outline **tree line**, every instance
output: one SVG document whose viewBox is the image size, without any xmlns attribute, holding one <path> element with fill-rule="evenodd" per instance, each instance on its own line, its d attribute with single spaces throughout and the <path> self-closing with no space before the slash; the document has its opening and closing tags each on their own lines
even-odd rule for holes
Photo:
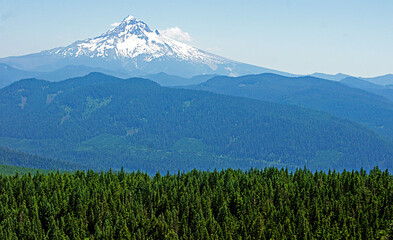
<svg viewBox="0 0 393 240">
<path fill-rule="evenodd" d="M 228 169 L 219 171 L 196 171 L 149 175 L 140 171 L 128 173 L 123 171 L 113 172 L 78 171 L 71 173 L 65 172 L 28 174 L 8 176 L 0 175 L 0 235 L 4 239 L 393 239 L 393 177 L 389 172 L 375 168 L 371 171 L 315 172 L 302 168 L 290 173 L 287 169 L 266 168 L 245 171 Z"/>
</svg>

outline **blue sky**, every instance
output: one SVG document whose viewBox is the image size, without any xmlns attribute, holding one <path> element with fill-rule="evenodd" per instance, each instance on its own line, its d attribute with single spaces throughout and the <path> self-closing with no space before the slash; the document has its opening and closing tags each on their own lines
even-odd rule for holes
<svg viewBox="0 0 393 240">
<path fill-rule="evenodd" d="M 0 0 L 0 57 L 22 55 L 69 44 L 77 40 L 96 36 L 111 28 L 110 24 L 120 21 L 130 14 L 145 22 L 153 29 L 163 30 L 176 27 L 189 34 L 192 40 L 190 44 L 219 55 L 239 61 L 256 65 L 299 74 L 322 72 L 335 74 L 340 72 L 358 76 L 373 76 L 393 73 L 393 1 L 383 0 L 364 1 L 360 0 L 331 0 L 327 1 L 311 0 L 284 1 L 280 0 L 259 1 L 221 0 L 178 1 L 172 0 L 161 1 L 149 0 L 145 1 L 117 0 L 108 1 L 94 0 Z"/>
</svg>

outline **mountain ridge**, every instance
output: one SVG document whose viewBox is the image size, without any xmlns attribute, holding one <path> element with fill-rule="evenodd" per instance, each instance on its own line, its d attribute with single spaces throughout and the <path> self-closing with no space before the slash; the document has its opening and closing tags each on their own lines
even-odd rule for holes
<svg viewBox="0 0 393 240">
<path fill-rule="evenodd" d="M 342 168 L 371 168 L 376 165 L 390 168 L 392 163 L 389 157 L 393 155 L 393 145 L 372 131 L 358 124 L 320 112 L 294 106 L 272 103 L 239 97 L 234 97 L 200 91 L 163 87 L 150 80 L 139 78 L 121 79 L 98 73 L 92 73 L 84 77 L 71 79 L 60 82 L 50 82 L 33 79 L 22 80 L 0 90 L 0 146 L 17 148 L 17 150 L 76 163 L 83 163 L 89 167 L 119 169 L 122 165 L 127 170 L 143 169 L 150 172 L 185 169 L 242 168 L 272 166 L 289 167 L 293 169 L 306 165 L 314 169 Z"/>
<path fill-rule="evenodd" d="M 383 96 L 364 90 L 347 86 L 339 82 L 307 76 L 297 77 L 287 77 L 268 73 L 236 77 L 230 77 L 220 76 L 214 77 L 205 82 L 198 85 L 190 86 L 184 88 L 207 91 L 234 96 L 241 96 L 266 101 L 299 106 L 326 112 L 342 118 L 348 119 L 365 125 L 390 138 L 393 136 L 393 102 Z"/>
<path fill-rule="evenodd" d="M 370 82 L 361 78 L 349 77 L 347 77 L 340 81 L 340 83 L 344 84 L 351 87 L 360 89 L 379 95 L 384 97 L 388 99 L 393 102 L 393 90 L 392 86 L 386 85 L 382 85 Z"/>
</svg>

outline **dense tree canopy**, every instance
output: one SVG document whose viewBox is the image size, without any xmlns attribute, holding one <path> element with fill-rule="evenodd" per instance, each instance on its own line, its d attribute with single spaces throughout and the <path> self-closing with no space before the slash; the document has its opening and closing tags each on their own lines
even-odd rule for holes
<svg viewBox="0 0 393 240">
<path fill-rule="evenodd" d="M 368 173 L 364 171 L 340 172 L 312 172 L 302 169 L 293 172 L 283 169 L 267 168 L 263 170 L 253 170 L 245 171 L 228 169 L 223 171 L 204 172 L 195 170 L 185 173 L 150 176 L 140 172 L 127 173 L 123 171 L 115 172 L 110 171 L 98 173 L 93 171 L 69 173 L 57 173 L 28 175 L 0 176 L 0 236 L 5 239 L 209 239 L 391 239 L 393 235 L 393 177 L 386 171 L 375 169 Z"/>
</svg>

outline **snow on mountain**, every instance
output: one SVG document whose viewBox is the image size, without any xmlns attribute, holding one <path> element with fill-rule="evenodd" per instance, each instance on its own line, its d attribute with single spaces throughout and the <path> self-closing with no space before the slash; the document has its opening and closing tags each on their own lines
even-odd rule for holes
<svg viewBox="0 0 393 240">
<path fill-rule="evenodd" d="M 267 72 L 289 75 L 289 74 L 234 61 L 209 53 L 187 44 L 169 38 L 159 33 L 159 30 L 151 30 L 148 25 L 132 16 L 127 16 L 120 24 L 97 37 L 76 42 L 66 47 L 61 47 L 30 55 L 0 59 L 1 62 L 23 69 L 32 69 L 42 71 L 52 71 L 70 65 L 84 65 L 90 67 L 98 67 L 113 70 L 120 70 L 138 74 L 145 73 L 149 74 L 161 72 L 188 77 L 203 74 L 240 75 Z"/>
<path fill-rule="evenodd" d="M 48 53 L 64 56 L 78 57 L 83 56 L 104 58 L 125 59 L 141 57 L 147 62 L 166 56 L 165 57 L 206 64 L 213 70 L 217 69 L 216 64 L 221 64 L 227 61 L 223 58 L 208 54 L 194 47 L 168 38 L 160 34 L 157 30 L 152 31 L 147 24 L 131 16 L 127 16 L 118 26 L 95 38 L 77 42 L 67 47 L 51 50 Z"/>
</svg>

